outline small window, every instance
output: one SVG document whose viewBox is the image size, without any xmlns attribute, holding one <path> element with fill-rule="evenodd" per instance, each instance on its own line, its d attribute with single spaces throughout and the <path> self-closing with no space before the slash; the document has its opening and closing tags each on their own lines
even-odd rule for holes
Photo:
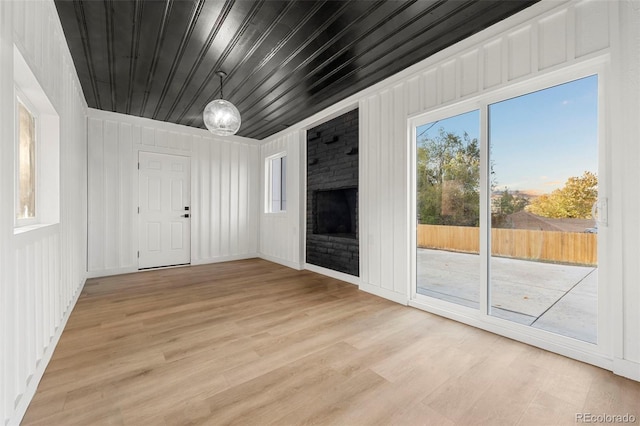
<svg viewBox="0 0 640 426">
<path fill-rule="evenodd" d="M 13 174 L 14 202 L 14 234 L 28 232 L 39 227 L 59 223 L 60 215 L 60 117 L 17 47 L 14 44 L 14 141 L 13 158 L 14 170 Z"/>
<path fill-rule="evenodd" d="M 17 179 L 18 183 L 17 194 L 16 218 L 19 224 L 36 220 L 36 119 L 30 110 L 18 99 L 17 103 L 18 129 L 17 141 L 18 147 L 18 174 Z"/>
<path fill-rule="evenodd" d="M 286 211 L 286 154 L 283 153 L 267 158 L 266 162 L 267 178 L 267 212 L 272 213 L 282 212 Z"/>
</svg>

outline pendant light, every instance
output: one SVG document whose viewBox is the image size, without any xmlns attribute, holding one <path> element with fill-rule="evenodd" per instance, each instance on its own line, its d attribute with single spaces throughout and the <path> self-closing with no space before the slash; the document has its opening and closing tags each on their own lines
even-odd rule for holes
<svg viewBox="0 0 640 426">
<path fill-rule="evenodd" d="M 223 99 L 223 79 L 228 75 L 222 71 L 215 72 L 220 78 L 220 99 L 214 100 L 207 105 L 203 112 L 203 116 L 204 124 L 211 133 L 222 136 L 234 135 L 239 129 L 241 124 L 241 117 L 237 108 L 230 102 Z"/>
</svg>

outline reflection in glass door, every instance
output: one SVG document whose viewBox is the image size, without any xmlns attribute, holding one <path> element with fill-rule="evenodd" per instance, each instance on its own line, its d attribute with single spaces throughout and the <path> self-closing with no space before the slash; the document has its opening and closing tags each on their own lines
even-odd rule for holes
<svg viewBox="0 0 640 426">
<path fill-rule="evenodd" d="M 479 111 L 475 110 L 422 125 L 416 128 L 416 206 L 417 220 L 416 251 L 417 293 L 476 309 L 479 307 L 480 260 L 479 251 L 480 197 L 480 172 Z"/>
<path fill-rule="evenodd" d="M 597 226 L 594 216 L 598 193 L 598 147 L 597 76 L 593 76 L 489 105 L 489 139 L 491 178 L 491 207 L 489 315 L 494 316 L 591 343 L 597 343 Z"/>
</svg>

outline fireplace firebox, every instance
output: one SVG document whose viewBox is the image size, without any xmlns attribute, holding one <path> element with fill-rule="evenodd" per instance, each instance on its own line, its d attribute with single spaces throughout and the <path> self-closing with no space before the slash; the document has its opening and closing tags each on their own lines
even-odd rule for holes
<svg viewBox="0 0 640 426">
<path fill-rule="evenodd" d="M 356 239 L 356 216 L 357 188 L 341 188 L 330 190 L 319 190 L 314 192 L 314 197 L 315 201 L 313 210 L 314 220 L 313 224 L 314 228 L 313 233 L 317 235 L 330 235 L 336 237 L 351 238 Z"/>
</svg>

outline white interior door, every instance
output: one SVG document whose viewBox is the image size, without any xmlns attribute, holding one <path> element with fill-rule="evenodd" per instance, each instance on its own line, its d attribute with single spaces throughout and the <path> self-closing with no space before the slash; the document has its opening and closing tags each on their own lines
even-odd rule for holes
<svg viewBox="0 0 640 426">
<path fill-rule="evenodd" d="M 144 152 L 139 152 L 139 258 L 138 263 L 139 269 L 186 264 L 190 264 L 190 158 L 181 156 Z"/>
</svg>

